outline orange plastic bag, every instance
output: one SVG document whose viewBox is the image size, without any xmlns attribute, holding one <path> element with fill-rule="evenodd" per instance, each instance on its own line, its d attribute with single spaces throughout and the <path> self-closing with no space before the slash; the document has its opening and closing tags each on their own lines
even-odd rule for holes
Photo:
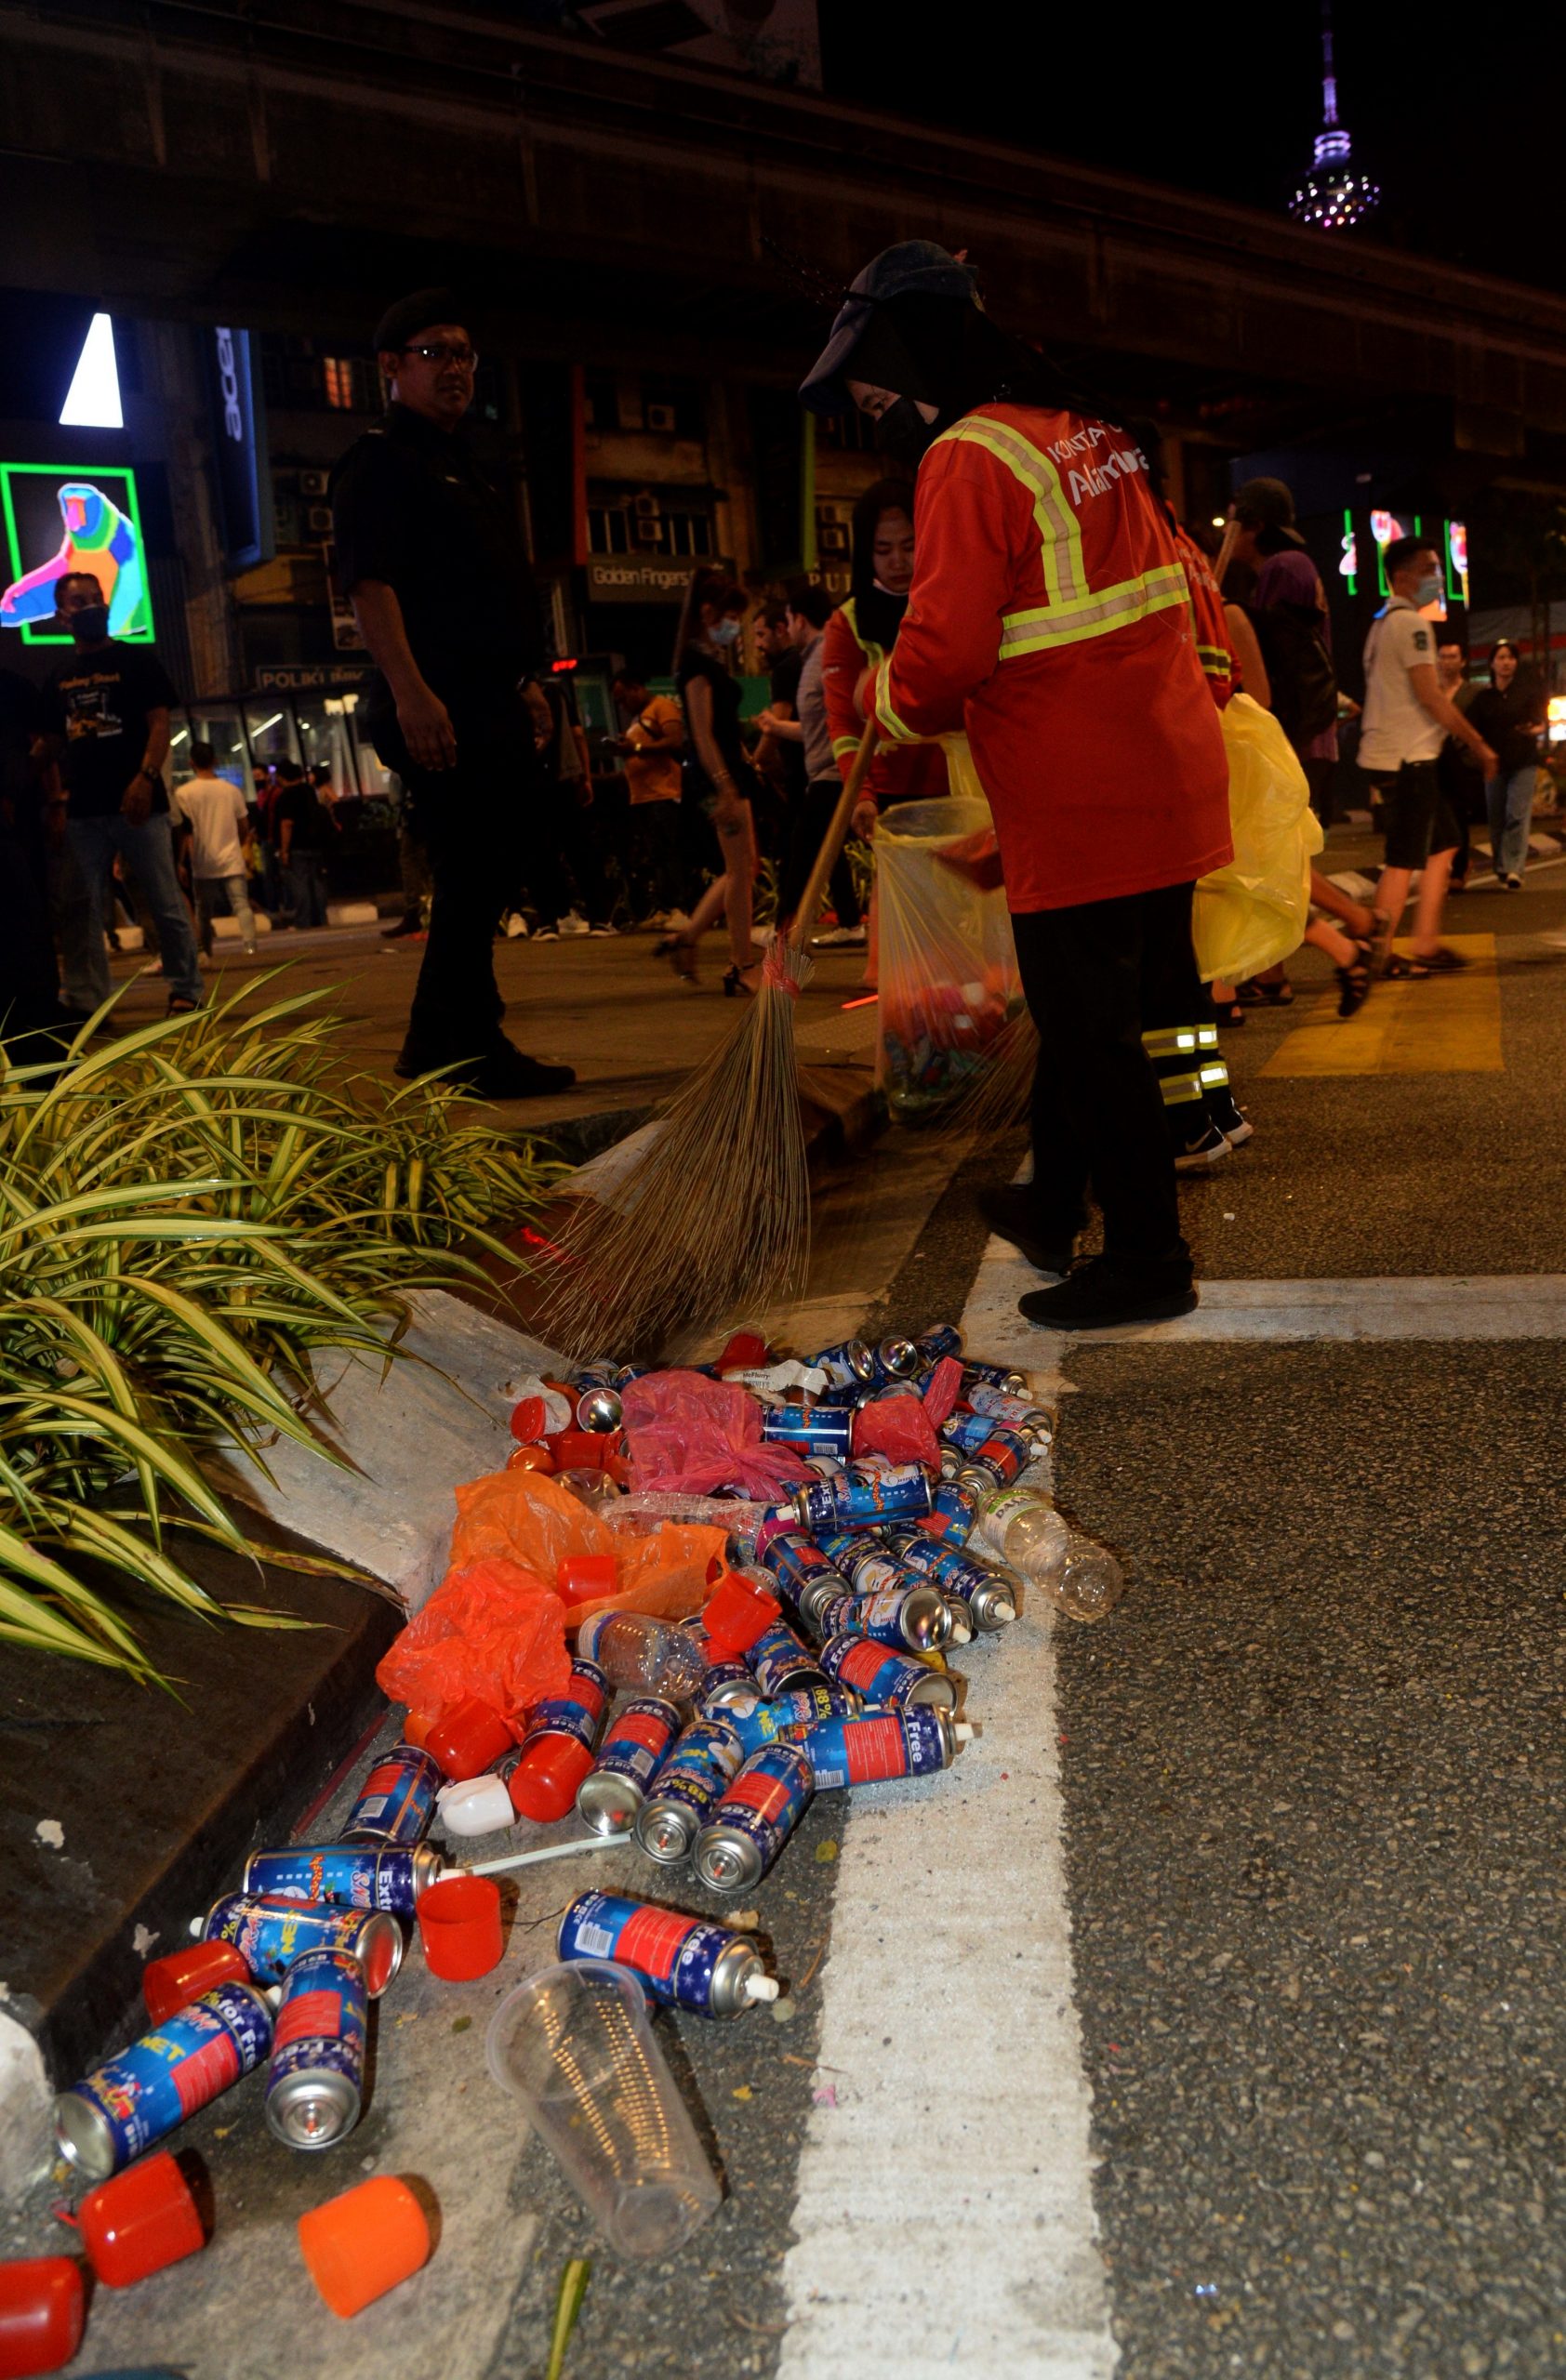
<svg viewBox="0 0 1566 2380">
<path fill-rule="evenodd" d="M 618 1574 L 616 1593 L 596 1603 L 573 1605 L 569 1620 L 573 1629 L 593 1610 L 612 1608 L 632 1609 L 668 1620 L 679 1620 L 701 1608 L 709 1596 L 708 1570 L 714 1558 L 723 1556 L 727 1532 L 715 1526 L 668 1522 L 649 1537 L 616 1536 Z"/>
<path fill-rule="evenodd" d="M 513 1560 L 494 1556 L 455 1568 L 395 1640 L 377 1668 L 377 1679 L 387 1698 L 437 1720 L 471 1698 L 495 1709 L 520 1736 L 528 1712 L 538 1700 L 566 1691 L 571 1669 L 564 1638 L 565 1610 L 562 1600 L 537 1576 Z"/>
<path fill-rule="evenodd" d="M 668 1523 L 644 1538 L 612 1529 L 557 1480 L 536 1472 L 506 1470 L 458 1488 L 458 1519 L 453 1533 L 451 1558 L 454 1567 L 499 1557 L 552 1583 L 563 1557 L 606 1554 L 615 1560 L 617 1583 L 613 1595 L 571 1606 L 570 1627 L 596 1609 L 624 1607 L 677 1619 L 699 1608 L 705 1595 L 707 1564 L 723 1549 L 726 1532 L 717 1525 Z"/>
</svg>

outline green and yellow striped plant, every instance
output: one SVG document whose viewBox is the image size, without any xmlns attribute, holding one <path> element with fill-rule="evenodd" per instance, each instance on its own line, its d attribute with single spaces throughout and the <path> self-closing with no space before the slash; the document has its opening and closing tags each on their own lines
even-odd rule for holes
<svg viewBox="0 0 1566 2380">
<path fill-rule="evenodd" d="M 272 1627 L 301 1624 L 260 1606 L 219 1603 L 192 1579 L 168 1542 L 181 1529 L 253 1553 L 197 1465 L 203 1446 L 238 1443 L 265 1469 L 259 1445 L 274 1431 L 337 1459 L 312 1428 L 312 1354 L 327 1346 L 387 1354 L 401 1291 L 482 1277 L 480 1253 L 517 1261 L 497 1237 L 538 1205 L 560 1169 L 430 1082 L 392 1088 L 351 1069 L 342 1023 L 319 1012 L 320 994 L 280 996 L 257 1014 L 237 1013 L 254 981 L 227 1003 L 93 1047 L 86 1026 L 65 1070 L 0 1064 L 0 1639 L 152 1676 L 130 1620 L 112 1597 L 116 1576 L 204 1618 Z"/>
</svg>

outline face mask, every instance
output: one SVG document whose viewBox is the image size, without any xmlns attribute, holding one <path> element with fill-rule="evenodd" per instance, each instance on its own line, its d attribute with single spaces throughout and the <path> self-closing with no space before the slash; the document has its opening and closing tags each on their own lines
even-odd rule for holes
<svg viewBox="0 0 1566 2380">
<path fill-rule="evenodd" d="M 729 616 L 715 622 L 709 632 L 710 641 L 722 650 L 731 646 L 738 640 L 741 629 L 741 623 L 737 617 Z"/>
<path fill-rule="evenodd" d="M 1419 581 L 1414 588 L 1413 600 L 1416 608 L 1423 608 L 1439 601 L 1443 591 L 1441 577 L 1438 575 L 1433 574 Z"/>
<path fill-rule="evenodd" d="M 107 637 L 109 615 L 108 607 L 100 603 L 81 607 L 69 616 L 66 623 L 72 637 L 77 642 L 97 642 Z"/>
<path fill-rule="evenodd" d="M 879 417 L 877 428 L 882 447 L 896 459 L 916 467 L 939 433 L 939 422 L 926 421 L 915 402 L 908 398 L 900 398 Z"/>
</svg>

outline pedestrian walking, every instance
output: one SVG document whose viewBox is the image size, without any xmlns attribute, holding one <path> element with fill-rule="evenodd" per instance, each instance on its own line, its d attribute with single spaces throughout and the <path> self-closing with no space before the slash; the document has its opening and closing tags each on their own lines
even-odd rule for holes
<svg viewBox="0 0 1566 2380">
<path fill-rule="evenodd" d="M 179 695 L 157 659 L 141 647 L 109 639 L 107 608 L 97 576 L 84 572 L 64 574 L 56 585 L 57 612 L 72 636 L 74 653 L 53 670 L 43 690 L 41 721 L 66 799 L 65 839 L 84 892 L 85 931 L 80 958 L 85 994 L 94 1009 L 111 996 L 108 942 L 111 875 L 116 860 L 151 913 L 169 984 L 168 1013 L 187 1013 L 199 1007 L 202 992 L 199 954 L 176 873 L 165 767 L 170 745 L 170 714 Z"/>
<path fill-rule="evenodd" d="M 244 954 L 253 957 L 257 946 L 256 925 L 248 895 L 248 871 L 255 839 L 244 793 L 216 772 L 214 747 L 198 739 L 190 745 L 192 776 L 172 793 L 171 815 L 181 835 L 182 858 L 188 868 L 196 912 L 197 932 L 203 956 L 210 956 L 214 944 L 213 919 L 221 901 L 237 922 Z"/>
<path fill-rule="evenodd" d="M 1498 765 L 1484 780 L 1484 798 L 1492 841 L 1492 859 L 1496 881 L 1509 891 L 1520 891 L 1528 855 L 1528 844 L 1538 772 L 1539 738 L 1546 725 L 1546 705 L 1544 684 L 1536 672 L 1522 663 L 1515 644 L 1502 639 L 1491 651 L 1488 686 L 1478 689 L 1465 713 L 1470 724 L 1495 751 Z"/>
<path fill-rule="evenodd" d="M 551 790 L 532 838 L 524 871 L 527 887 L 541 922 L 533 939 L 549 943 L 565 936 L 614 937 L 614 897 L 594 828 L 595 800 L 590 754 L 570 692 L 553 677 L 531 683 L 525 690 L 538 725 L 539 748 Z"/>
<path fill-rule="evenodd" d="M 1439 556 L 1418 535 L 1392 540 L 1382 557 L 1390 595 L 1373 623 L 1364 651 L 1365 696 L 1358 764 L 1381 783 L 1386 824 L 1386 861 L 1374 897 L 1388 942 L 1405 905 L 1414 873 L 1421 875 L 1413 927 L 1413 955 L 1387 959 L 1387 974 L 1415 979 L 1459 969 L 1466 962 L 1439 939 L 1448 879 L 1459 835 L 1436 765 L 1444 736 L 1451 735 L 1473 751 L 1489 778 L 1499 772 L 1496 753 L 1440 688 L 1435 662 L 1436 630 L 1421 615 L 1443 592 Z"/>
<path fill-rule="evenodd" d="M 623 759 L 628 787 L 631 845 L 630 873 L 650 911 L 645 921 L 665 931 L 687 924 L 680 841 L 683 719 L 679 705 L 668 694 L 651 694 L 641 678 L 623 672 L 613 681 L 612 695 L 624 724 L 622 735 L 610 740 L 609 748 Z"/>
<path fill-rule="evenodd" d="M 334 827 L 306 769 L 297 760 L 288 758 L 278 763 L 278 790 L 272 807 L 280 866 L 295 929 L 317 929 L 326 924 L 328 887 L 326 855 Z"/>
<path fill-rule="evenodd" d="M 822 412 L 856 404 L 879 422 L 883 445 L 918 465 L 913 583 L 896 646 L 874 678 L 873 715 L 894 744 L 963 729 L 994 816 L 1023 988 L 1039 1030 L 1033 1179 L 1007 1232 L 1068 1277 L 1020 1301 L 1028 1320 L 1064 1329 L 1174 1316 L 1197 1302 L 1159 1082 L 1142 1041 L 1144 1013 L 1187 1011 L 1199 993 L 1190 930 L 1194 881 L 1230 858 L 1225 744 L 1196 651 L 1182 566 L 1140 447 L 1108 403 L 1073 393 L 1040 354 L 1000 331 L 980 304 L 974 271 L 933 244 L 909 241 L 883 252 L 860 273 L 802 391 Z M 1068 1272 L 1090 1183 L 1104 1214 L 1105 1253 Z"/>
<path fill-rule="evenodd" d="M 694 982 L 699 938 L 723 915 L 728 926 L 731 963 L 723 979 L 725 995 L 751 996 L 759 988 L 761 958 L 751 938 L 752 899 L 757 860 L 751 798 L 754 776 L 739 729 L 740 690 L 730 667 L 750 602 L 744 588 L 719 569 L 697 570 L 687 591 L 678 641 L 677 687 L 683 705 L 687 736 L 683 764 L 688 787 L 710 821 L 716 840 L 719 872 L 697 902 L 689 923 L 663 945 L 679 976 Z"/>
<path fill-rule="evenodd" d="M 1445 736 L 1436 763 L 1441 790 L 1457 827 L 1458 840 L 1449 878 L 1449 892 L 1455 894 L 1466 892 L 1472 864 L 1470 829 L 1476 819 L 1484 816 L 1483 784 L 1473 754 L 1453 737 Z M 1466 655 L 1460 641 L 1443 633 L 1436 650 L 1439 688 L 1466 717 L 1481 689 L 1466 677 Z"/>
<path fill-rule="evenodd" d="M 392 306 L 376 328 L 375 344 L 392 398 L 384 421 L 354 443 L 332 477 L 337 570 L 377 670 L 362 695 L 360 715 L 384 764 L 402 778 L 434 882 L 429 930 L 397 1072 L 404 1078 L 438 1069 L 487 1099 L 558 1092 L 575 1081 L 575 1070 L 525 1056 L 501 1032 L 503 1005 L 494 974 L 493 931 L 503 895 L 523 875 L 529 834 L 537 832 L 548 787 L 520 683 L 543 662 L 537 595 L 512 510 L 479 469 L 460 429 L 472 400 L 477 359 L 458 299 L 447 290 L 423 289 Z"/>
<path fill-rule="evenodd" d="M 788 721 L 771 712 L 762 713 L 762 723 L 803 758 L 803 790 L 796 805 L 779 889 L 779 923 L 791 921 L 843 791 L 827 712 L 824 681 L 825 635 L 835 611 L 826 589 L 805 583 L 791 594 L 787 618 L 802 663 L 796 688 L 797 719 Z M 816 947 L 863 946 L 868 937 L 846 847 L 838 853 L 829 880 L 829 893 L 836 923 L 812 939 Z"/>
</svg>

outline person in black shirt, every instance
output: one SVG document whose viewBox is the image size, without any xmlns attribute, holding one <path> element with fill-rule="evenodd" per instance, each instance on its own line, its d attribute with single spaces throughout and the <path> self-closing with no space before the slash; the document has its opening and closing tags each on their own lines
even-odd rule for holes
<svg viewBox="0 0 1566 2380">
<path fill-rule="evenodd" d="M 279 864 L 293 913 L 292 923 L 298 930 L 322 926 L 327 923 L 326 847 L 334 828 L 311 776 L 297 760 L 287 759 L 278 764 L 279 788 L 272 806 L 273 827 L 278 840 Z"/>
<path fill-rule="evenodd" d="M 1546 724 L 1546 702 L 1543 683 L 1535 670 L 1520 666 L 1517 647 L 1504 639 L 1492 649 L 1489 686 L 1479 689 L 1466 710 L 1470 724 L 1496 754 L 1497 766 L 1484 783 L 1495 880 L 1510 891 L 1521 890 L 1538 771 L 1539 737 Z"/>
<path fill-rule="evenodd" d="M 720 873 L 699 898 L 688 926 L 664 945 L 678 974 L 694 981 L 697 947 L 701 934 L 723 913 L 730 932 L 731 963 L 723 981 L 725 994 L 753 995 L 760 985 L 761 959 L 751 940 L 751 899 L 757 862 L 750 797 L 754 777 L 738 726 L 742 693 L 729 668 L 729 657 L 740 633 L 749 600 L 744 588 L 720 570 L 708 568 L 694 575 L 683 617 L 675 683 L 684 709 L 687 734 L 683 762 L 686 788 L 710 818 L 717 839 Z"/>
<path fill-rule="evenodd" d="M 170 742 L 170 712 L 178 694 L 157 660 L 144 649 L 108 639 L 106 604 L 95 575 L 67 572 L 57 583 L 57 609 L 76 644 L 73 656 L 57 666 L 43 690 L 43 726 L 56 754 L 66 801 L 66 840 L 86 886 L 88 927 L 84 961 L 94 1006 L 108 998 L 112 988 L 105 935 L 110 920 L 110 880 L 116 855 L 146 904 L 155 926 L 166 974 L 171 979 L 168 1013 L 190 1012 L 203 997 L 195 933 L 179 889 L 164 769 Z"/>
<path fill-rule="evenodd" d="M 338 575 L 377 668 L 359 712 L 384 763 L 403 780 L 413 826 L 427 850 L 434 887 L 428 937 L 397 1072 L 405 1078 L 439 1068 L 486 1098 L 520 1097 L 561 1091 L 576 1079 L 573 1070 L 524 1056 L 501 1033 L 503 1006 L 493 971 L 492 934 L 503 898 L 522 874 L 527 840 L 548 794 L 531 715 L 520 689 L 542 660 L 538 606 L 529 565 L 510 508 L 479 471 L 459 429 L 473 395 L 476 355 L 451 292 L 423 289 L 389 309 L 374 341 L 392 394 L 385 422 L 358 441 L 336 469 L 332 487 Z"/>
<path fill-rule="evenodd" d="M 38 691 L 10 669 L 0 669 L 0 1038 L 17 1044 L 11 1052 L 20 1064 L 46 1054 L 38 1046 L 25 1047 L 24 1037 L 45 1030 L 60 1031 L 68 1022 L 60 1003 L 46 885 L 46 837 L 63 819 L 63 798 L 47 799 L 32 750 L 41 726 Z"/>
</svg>

